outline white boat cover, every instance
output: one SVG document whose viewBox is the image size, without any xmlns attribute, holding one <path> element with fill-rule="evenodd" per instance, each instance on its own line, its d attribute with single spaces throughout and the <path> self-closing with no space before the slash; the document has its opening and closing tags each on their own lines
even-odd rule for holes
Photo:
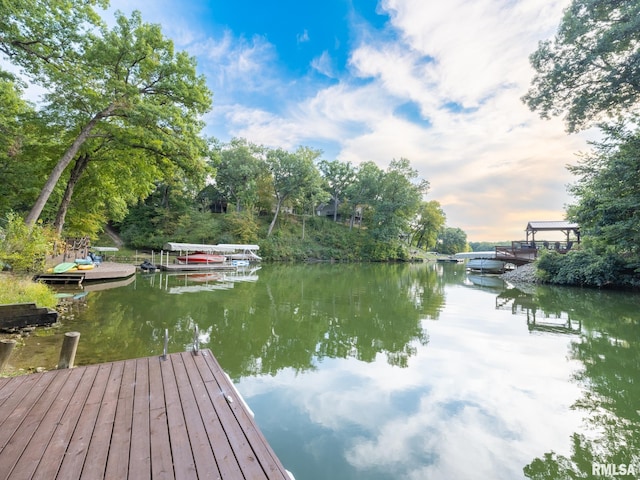
<svg viewBox="0 0 640 480">
<path fill-rule="evenodd" d="M 175 251 L 193 251 L 216 252 L 224 252 L 247 251 L 255 251 L 259 249 L 259 245 L 231 244 L 219 244 L 215 245 L 207 244 L 178 243 L 174 242 L 168 242 L 162 247 L 166 250 Z"/>
<path fill-rule="evenodd" d="M 166 250 L 175 251 L 192 251 L 215 252 L 233 252 L 234 250 L 230 248 L 217 245 L 203 244 L 179 243 L 172 242 L 168 242 L 162 247 Z"/>
<path fill-rule="evenodd" d="M 477 252 L 464 252 L 455 254 L 454 257 L 460 259 L 491 259 L 496 258 L 496 251 L 479 251 Z"/>
</svg>

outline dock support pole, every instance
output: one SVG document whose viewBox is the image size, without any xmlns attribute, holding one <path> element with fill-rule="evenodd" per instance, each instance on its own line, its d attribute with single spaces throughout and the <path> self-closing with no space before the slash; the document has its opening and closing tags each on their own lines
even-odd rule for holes
<svg viewBox="0 0 640 480">
<path fill-rule="evenodd" d="M 79 332 L 66 332 L 64 338 L 57 369 L 61 369 L 72 368 L 73 366 L 79 340 L 80 334 Z"/>
<path fill-rule="evenodd" d="M 3 371 L 8 361 L 12 351 L 16 344 L 16 340 L 10 339 L 4 339 L 0 341 L 0 374 Z"/>
</svg>

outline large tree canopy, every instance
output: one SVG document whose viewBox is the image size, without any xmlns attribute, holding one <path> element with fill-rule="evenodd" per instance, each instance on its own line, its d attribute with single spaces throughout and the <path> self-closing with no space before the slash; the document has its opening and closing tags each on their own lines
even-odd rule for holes
<svg viewBox="0 0 640 480">
<path fill-rule="evenodd" d="M 225 196 L 227 200 L 235 202 L 236 206 L 236 211 L 240 212 L 242 205 L 246 208 L 253 206 L 257 201 L 258 182 L 266 172 L 266 165 L 263 158 L 265 154 L 265 148 L 259 145 L 254 144 L 242 138 L 233 138 L 229 144 L 223 147 L 219 153 L 220 162 L 217 166 L 216 185 L 219 191 Z"/>
<path fill-rule="evenodd" d="M 273 149 L 268 151 L 266 155 L 267 166 L 272 176 L 273 188 L 276 203 L 274 215 L 266 236 L 270 236 L 276 223 L 280 211 L 285 201 L 290 200 L 299 200 L 304 196 L 308 189 L 318 184 L 319 173 L 313 162 L 319 157 L 321 152 L 307 147 L 300 147 L 294 154 L 281 149 Z"/>
<path fill-rule="evenodd" d="M 530 89 L 523 99 L 530 109 L 539 112 L 543 118 L 563 115 L 568 131 L 573 132 L 589 127 L 596 123 L 617 120 L 619 116 L 637 113 L 640 102 L 640 3 L 636 0 L 574 0 L 565 12 L 555 39 L 541 42 L 536 52 L 532 54 L 530 61 L 536 72 Z"/>
<path fill-rule="evenodd" d="M 599 250 L 605 250 L 622 254 L 640 254 L 640 168 L 640 132 L 630 133 L 614 130 L 608 130 L 608 140 L 598 145 L 595 151 L 583 158 L 579 165 L 569 168 L 571 172 L 579 177 L 578 181 L 570 187 L 570 192 L 578 199 L 578 203 L 569 208 L 569 217 L 579 223 L 585 236 L 591 237 L 592 244 Z"/>
<path fill-rule="evenodd" d="M 96 158 L 97 143 L 111 142 L 110 150 L 120 149 L 124 153 L 118 157 L 111 155 L 108 159 L 122 164 L 146 151 L 142 169 L 147 165 L 166 176 L 186 174 L 203 177 L 204 157 L 207 153 L 206 141 L 199 136 L 203 126 L 200 116 L 211 107 L 211 95 L 203 77 L 196 74 L 195 60 L 182 52 L 175 52 L 172 42 L 164 37 L 159 26 L 144 23 L 138 11 L 129 18 L 120 13 L 116 13 L 116 25 L 110 29 L 100 23 L 90 6 L 106 2 L 52 1 L 50 8 L 39 8 L 39 2 L 0 3 L 0 16 L 6 29 L 0 37 L 0 50 L 10 61 L 19 66 L 29 81 L 43 85 L 46 89 L 42 111 L 50 124 L 58 128 L 58 137 L 66 142 L 63 152 L 55 152 L 58 156 L 38 197 L 25 220 L 30 226 L 39 218 L 48 200 L 69 166 L 74 162 L 76 166 L 68 178 L 76 184 L 89 162 Z M 62 225 L 72 189 L 68 183 L 61 210 L 55 223 Z M 151 191 L 153 184 L 149 182 L 147 187 L 140 190 L 143 194 Z M 75 19 L 75 23 L 68 23 L 68 18 Z M 132 148 L 139 152 L 127 154 Z"/>
</svg>

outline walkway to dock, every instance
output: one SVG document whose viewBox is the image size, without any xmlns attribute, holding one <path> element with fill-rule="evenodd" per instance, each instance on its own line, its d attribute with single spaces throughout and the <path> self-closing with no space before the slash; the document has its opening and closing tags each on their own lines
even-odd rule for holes
<svg viewBox="0 0 640 480">
<path fill-rule="evenodd" d="M 189 352 L 121 361 L 0 379 L 0 479 L 234 479 L 270 479 L 289 480 L 288 474 L 258 428 L 243 401 L 208 349 L 196 353 Z"/>
</svg>

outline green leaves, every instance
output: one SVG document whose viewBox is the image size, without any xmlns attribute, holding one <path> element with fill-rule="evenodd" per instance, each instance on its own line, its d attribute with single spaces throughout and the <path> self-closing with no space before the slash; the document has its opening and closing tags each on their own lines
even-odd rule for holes
<svg viewBox="0 0 640 480">
<path fill-rule="evenodd" d="M 544 118 L 563 115 L 568 131 L 573 132 L 585 129 L 599 122 L 611 122 L 637 111 L 640 100 L 640 3 L 634 0 L 626 0 L 613 2 L 602 0 L 574 0 L 566 11 L 556 37 L 551 41 L 542 42 L 529 59 L 536 72 L 531 87 L 523 99 L 530 109 L 537 112 Z"/>
<path fill-rule="evenodd" d="M 623 254 L 640 255 L 640 172 L 640 132 L 630 133 L 608 129 L 608 140 L 598 145 L 593 153 L 584 157 L 578 166 L 568 168 L 572 173 L 579 176 L 577 182 L 569 187 L 570 192 L 578 199 L 578 203 L 569 208 L 569 217 L 580 224 L 584 235 L 592 238 L 592 246 L 601 251 L 607 251 Z"/>
<path fill-rule="evenodd" d="M 45 104 L 38 114 L 45 118 L 62 150 L 57 147 L 46 152 L 46 156 L 57 161 L 26 219 L 28 225 L 33 225 L 43 212 L 50 197 L 56 198 L 60 180 L 66 179 L 68 167 L 80 159 L 116 165 L 120 168 L 82 169 L 80 177 L 67 183 L 66 191 L 75 193 L 68 211 L 84 220 L 88 233 L 95 233 L 96 226 L 108 219 L 122 218 L 128 205 L 149 194 L 157 182 L 178 177 L 199 189 L 210 172 L 205 160 L 210 154 L 207 142 L 201 135 L 203 124 L 200 117 L 211 107 L 211 94 L 203 77 L 196 75 L 196 60 L 183 52 L 176 53 L 172 41 L 164 37 L 159 26 L 143 22 L 139 11 L 127 17 L 117 12 L 115 27 L 107 28 L 92 7 L 108 5 L 103 1 L 56 0 L 48 2 L 19 0 L 0 3 L 0 50 L 13 63 L 21 68 L 29 81 L 46 87 Z M 79 196 L 85 184 L 101 185 L 95 203 L 81 201 Z M 62 226 L 69 202 L 60 206 L 56 223 Z M 123 173 L 129 169 L 128 162 L 135 166 L 136 175 L 124 177 Z M 91 176 L 88 182 L 81 181 L 87 176 Z"/>
</svg>

